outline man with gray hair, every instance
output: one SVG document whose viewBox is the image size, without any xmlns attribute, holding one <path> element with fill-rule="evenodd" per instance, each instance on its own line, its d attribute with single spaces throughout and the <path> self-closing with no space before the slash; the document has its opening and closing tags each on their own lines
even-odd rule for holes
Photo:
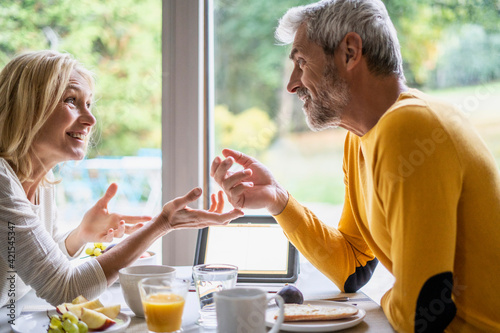
<svg viewBox="0 0 500 333">
<path fill-rule="evenodd" d="M 494 159 L 479 136 L 458 110 L 405 85 L 400 48 L 395 29 L 382 2 L 378 0 L 327 0 L 309 5 L 290 9 L 280 21 L 275 37 L 284 44 L 293 44 L 290 56 L 294 66 L 287 89 L 304 101 L 304 112 L 310 128 L 315 131 L 338 126 L 349 130 L 345 142 L 343 169 L 346 188 L 344 209 L 337 229 L 326 226 L 310 211 L 295 200 L 275 179 L 266 167 L 253 158 L 231 149 L 222 150 L 226 160 L 216 157 L 211 165 L 211 174 L 224 190 L 235 208 L 267 208 L 299 251 L 343 291 L 354 292 L 368 282 L 379 260 L 394 276 L 394 286 L 381 298 L 382 308 L 395 330 L 402 332 L 500 332 L 500 290 L 487 287 L 485 281 L 495 281 L 500 275 L 500 175 Z M 228 170 L 234 162 L 243 166 L 243 170 L 234 172 Z"/>
</svg>

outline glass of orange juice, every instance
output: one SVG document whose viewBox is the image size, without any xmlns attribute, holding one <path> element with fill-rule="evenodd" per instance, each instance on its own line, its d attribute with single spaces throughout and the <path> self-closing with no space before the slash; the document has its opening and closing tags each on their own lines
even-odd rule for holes
<svg viewBox="0 0 500 333">
<path fill-rule="evenodd" d="M 150 332 L 161 333 L 181 332 L 182 318 L 185 301 L 190 281 L 182 279 L 174 279 L 162 277 L 143 278 L 139 283 L 139 288 L 147 325 Z"/>
</svg>

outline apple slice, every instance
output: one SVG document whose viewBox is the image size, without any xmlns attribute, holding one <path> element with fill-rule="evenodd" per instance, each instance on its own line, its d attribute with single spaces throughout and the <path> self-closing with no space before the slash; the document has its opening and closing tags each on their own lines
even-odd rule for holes
<svg viewBox="0 0 500 333">
<path fill-rule="evenodd" d="M 87 300 L 84 296 L 81 295 L 77 296 L 74 300 L 73 298 L 72 304 L 79 304 L 83 303 L 88 302 L 88 298 Z"/>
<path fill-rule="evenodd" d="M 61 304 L 57 306 L 56 307 L 57 312 L 62 315 L 63 314 L 68 311 L 67 310 L 66 306 L 68 305 L 71 305 L 71 303 L 64 303 L 62 304 Z"/>
<path fill-rule="evenodd" d="M 87 324 L 89 330 L 105 330 L 110 326 L 116 323 L 113 319 L 111 319 L 102 313 L 86 308 L 82 308 L 82 313 L 81 320 Z"/>
<path fill-rule="evenodd" d="M 101 313 L 105 315 L 111 319 L 115 319 L 119 313 L 121 309 L 121 305 L 119 304 L 114 305 L 105 307 L 103 307 L 94 309 L 94 311 Z"/>
<path fill-rule="evenodd" d="M 98 298 L 94 300 L 78 304 L 71 304 L 66 306 L 67 311 L 69 311 L 76 315 L 79 319 L 81 319 L 82 311 L 83 308 L 92 309 L 103 307 L 103 305 Z"/>
</svg>

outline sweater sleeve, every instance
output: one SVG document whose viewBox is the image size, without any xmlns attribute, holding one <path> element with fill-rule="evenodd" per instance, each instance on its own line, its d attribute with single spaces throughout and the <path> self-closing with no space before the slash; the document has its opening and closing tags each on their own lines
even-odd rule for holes
<svg viewBox="0 0 500 333">
<path fill-rule="evenodd" d="M 25 196 L 21 186 L 15 177 L 6 173 L 4 168 L 0 174 L 0 239 L 7 239 L 9 230 L 15 236 L 14 259 L 9 262 L 7 242 L 0 242 L 0 255 L 2 260 L 9 263 L 11 270 L 17 272 L 17 278 L 21 278 L 25 284 L 31 286 L 36 292 L 37 296 L 42 298 L 55 305 L 68 301 L 81 294 L 89 299 L 93 299 L 103 292 L 107 286 L 106 278 L 100 264 L 95 260 L 89 260 L 77 266 L 72 265 L 49 233 Z"/>
<path fill-rule="evenodd" d="M 319 270 L 335 283 L 340 290 L 347 292 L 354 292 L 367 282 L 371 276 L 376 265 L 377 261 L 361 236 L 354 222 L 347 196 L 338 229 L 325 225 L 308 209 L 299 204 L 290 194 L 289 201 L 283 212 L 274 217 L 283 229 L 286 236 L 297 249 Z"/>
<path fill-rule="evenodd" d="M 381 205 L 386 217 L 386 227 L 391 238 L 391 246 L 392 270 L 395 277 L 395 285 L 384 296 L 381 301 L 384 312 L 395 329 L 401 332 L 442 332 L 454 318 L 457 309 L 451 298 L 453 283 L 454 257 L 457 233 L 457 209 L 461 188 L 462 178 L 460 161 L 451 138 L 432 113 L 423 106 L 410 106 L 386 115 L 378 128 L 377 142 L 375 142 L 373 173 L 375 195 L 374 204 Z"/>
</svg>

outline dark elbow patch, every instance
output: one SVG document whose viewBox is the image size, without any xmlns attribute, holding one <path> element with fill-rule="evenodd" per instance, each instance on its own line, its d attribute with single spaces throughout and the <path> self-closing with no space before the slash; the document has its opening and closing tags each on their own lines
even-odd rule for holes
<svg viewBox="0 0 500 333">
<path fill-rule="evenodd" d="M 370 279 L 378 263 L 378 259 L 374 258 L 373 260 L 367 262 L 365 266 L 356 267 L 355 272 L 349 276 L 344 285 L 344 291 L 348 293 L 353 293 L 365 285 Z"/>
<path fill-rule="evenodd" d="M 415 333 L 432 332 L 443 332 L 456 315 L 456 306 L 451 298 L 453 286 L 453 276 L 451 272 L 446 272 L 435 275 L 426 281 L 419 294 L 417 301 L 415 317 Z"/>
</svg>

